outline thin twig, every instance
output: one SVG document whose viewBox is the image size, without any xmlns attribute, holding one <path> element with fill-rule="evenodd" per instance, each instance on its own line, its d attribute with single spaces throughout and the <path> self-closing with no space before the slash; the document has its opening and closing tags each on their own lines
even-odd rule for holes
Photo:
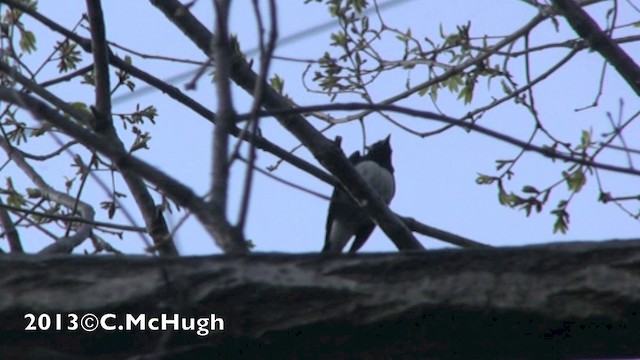
<svg viewBox="0 0 640 360">
<path fill-rule="evenodd" d="M 57 202 L 69 209 L 73 209 L 76 204 L 76 199 L 62 192 L 56 190 L 49 185 L 45 181 L 26 161 L 20 152 L 13 151 L 12 148 L 4 138 L 0 137 L 0 145 L 17 166 L 23 171 L 45 196 L 53 201 Z M 93 227 L 87 223 L 94 223 L 95 212 L 91 206 L 81 201 L 77 201 L 77 206 L 79 215 L 88 222 L 78 227 L 74 235 L 61 238 L 59 238 L 57 242 L 42 249 L 39 253 L 69 253 L 77 246 L 81 244 L 90 234 Z"/>
<path fill-rule="evenodd" d="M 110 228 L 111 229 L 144 233 L 147 230 L 143 227 L 134 226 L 95 221 L 88 221 L 87 219 L 77 216 L 66 216 L 20 208 L 0 203 L 0 208 L 27 215 L 31 215 L 45 218 L 67 222 L 80 223 L 91 225 L 94 227 Z"/>
<path fill-rule="evenodd" d="M 249 153 L 245 175 L 245 179 L 238 218 L 237 226 L 240 231 L 243 231 L 246 222 L 253 179 L 253 171 L 255 166 L 256 156 L 256 147 L 253 134 L 257 134 L 259 130 L 259 123 L 260 117 L 256 115 L 261 108 L 264 94 L 264 88 L 266 83 L 271 61 L 276 45 L 278 37 L 278 25 L 276 4 L 273 0 L 269 0 L 270 26 L 269 38 L 265 47 L 263 38 L 264 28 L 262 24 L 262 17 L 259 8 L 258 0 L 254 0 L 254 5 L 258 26 L 261 54 L 260 59 L 259 80 L 253 94 L 254 99 L 251 110 L 252 117 L 249 122 L 251 128 L 250 135 Z"/>
<path fill-rule="evenodd" d="M 362 110 L 370 112 L 379 111 L 385 111 L 396 112 L 419 118 L 433 120 L 456 126 L 466 130 L 471 130 L 490 137 L 526 150 L 537 153 L 549 158 L 563 160 L 581 165 L 598 168 L 609 171 L 633 175 L 640 175 L 640 170 L 632 169 L 594 161 L 571 154 L 557 151 L 544 147 L 534 145 L 527 142 L 505 134 L 476 124 L 465 121 L 466 117 L 458 119 L 427 111 L 418 110 L 395 105 L 381 104 L 355 103 L 331 103 L 331 104 L 308 106 L 296 108 L 280 109 L 261 111 L 259 116 L 282 116 L 294 114 L 302 114 L 320 111 L 354 110 Z M 245 120 L 251 116 L 250 114 L 240 114 L 236 117 L 241 120 Z"/>
</svg>

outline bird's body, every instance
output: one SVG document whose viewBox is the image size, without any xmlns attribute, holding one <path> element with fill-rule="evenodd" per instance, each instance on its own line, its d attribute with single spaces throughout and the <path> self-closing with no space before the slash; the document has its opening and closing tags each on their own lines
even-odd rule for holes
<svg viewBox="0 0 640 360">
<path fill-rule="evenodd" d="M 355 235 L 355 239 L 349 251 L 350 253 L 354 253 L 364 244 L 375 228 L 375 224 L 368 216 L 351 198 L 345 191 L 339 188 L 335 188 L 330 203 L 326 226 L 325 245 L 322 251 L 330 253 L 340 253 L 352 237 Z M 359 152 L 353 153 L 349 158 L 358 173 L 377 193 L 385 203 L 389 204 L 395 193 L 395 180 L 393 174 L 394 170 L 391 161 L 391 149 L 388 136 L 386 139 L 378 142 L 369 147 L 369 151 L 362 157 Z"/>
</svg>

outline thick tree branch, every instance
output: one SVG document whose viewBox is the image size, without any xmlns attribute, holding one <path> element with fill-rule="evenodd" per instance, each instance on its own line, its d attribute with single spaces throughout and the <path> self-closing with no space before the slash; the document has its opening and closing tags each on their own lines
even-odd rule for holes
<svg viewBox="0 0 640 360">
<path fill-rule="evenodd" d="M 230 0 L 215 0 L 215 30 L 222 35 L 210 44 L 212 54 L 208 54 L 217 64 L 215 77 L 218 113 L 213 133 L 211 201 L 220 211 L 227 222 L 227 202 L 228 198 L 230 169 L 231 164 L 229 158 L 229 138 L 231 129 L 235 127 L 236 115 L 231 94 L 230 68 L 231 46 L 229 41 L 228 24 L 230 5 Z M 231 243 L 224 248 L 244 248 L 243 252 L 249 252 L 248 246 L 241 229 L 234 226 L 227 229 L 218 240 L 220 242 Z"/>
<path fill-rule="evenodd" d="M 345 256 L 258 254 L 239 257 L 222 256 L 167 259 L 143 257 L 72 256 L 58 257 L 0 257 L 0 340 L 0 352 L 21 349 L 24 358 L 29 351 L 62 351 L 89 359 L 109 354 L 113 358 L 129 358 L 133 355 L 177 359 L 238 356 L 259 359 L 303 358 L 416 359 L 462 358 L 485 359 L 535 359 L 630 358 L 640 353 L 640 240 L 601 242 L 568 243 L 512 248 L 465 250 L 436 250 L 424 253 L 368 254 Z M 116 314 L 111 324 L 122 324 L 125 313 L 154 317 L 162 314 L 210 318 L 211 314 L 224 320 L 224 329 L 199 337 L 191 331 L 154 332 L 150 331 L 25 331 L 25 313 Z"/>
<path fill-rule="evenodd" d="M 421 243 L 417 241 L 411 232 L 374 192 L 371 188 L 359 175 L 342 152 L 334 143 L 327 139 L 302 116 L 298 114 L 276 116 L 277 120 L 302 143 L 324 167 L 334 175 L 357 202 L 381 228 L 400 250 L 411 250 L 424 249 Z M 191 41 L 202 50 L 204 54 L 209 55 L 210 45 L 215 37 L 190 13 L 189 9 L 176 0 L 159 1 L 151 0 L 152 4 L 162 11 Z M 231 79 L 251 95 L 260 80 L 257 74 L 252 71 L 248 63 L 239 56 L 232 56 Z M 272 87 L 265 84 L 263 107 L 270 110 L 276 109 L 281 110 L 292 108 L 291 104 L 286 98 L 275 91 Z"/>
<path fill-rule="evenodd" d="M 230 68 L 230 58 L 232 54 L 228 34 L 229 0 L 214 0 L 215 9 L 215 27 L 220 36 L 216 37 L 211 44 L 211 54 L 207 54 L 216 64 L 215 82 L 216 86 L 217 108 L 217 119 L 213 134 L 213 152 L 211 198 L 224 213 L 227 208 L 228 186 L 230 168 L 229 157 L 229 137 L 230 129 L 235 126 L 235 112 L 231 95 Z"/>
<path fill-rule="evenodd" d="M 95 90 L 95 106 L 94 110 L 96 121 L 95 128 L 98 133 L 103 134 L 110 134 L 113 130 L 111 98 L 111 92 L 109 68 L 109 51 L 106 39 L 106 30 L 100 0 L 86 0 L 91 33 L 92 46 L 94 62 Z"/>
<path fill-rule="evenodd" d="M 636 93 L 640 96 L 640 68 L 628 54 L 603 31 L 602 31 L 598 25 L 583 9 L 572 0 L 552 0 L 553 4 L 557 7 L 578 35 L 587 41 L 592 49 L 599 52 L 616 70 L 620 74 Z"/>
</svg>

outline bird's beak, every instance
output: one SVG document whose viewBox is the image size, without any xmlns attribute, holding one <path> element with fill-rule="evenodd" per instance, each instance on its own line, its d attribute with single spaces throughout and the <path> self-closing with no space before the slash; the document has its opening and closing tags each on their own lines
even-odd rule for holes
<svg viewBox="0 0 640 360">
<path fill-rule="evenodd" d="M 391 134 L 390 134 L 386 137 L 385 142 L 387 144 L 391 143 L 390 142 L 390 140 Z"/>
</svg>

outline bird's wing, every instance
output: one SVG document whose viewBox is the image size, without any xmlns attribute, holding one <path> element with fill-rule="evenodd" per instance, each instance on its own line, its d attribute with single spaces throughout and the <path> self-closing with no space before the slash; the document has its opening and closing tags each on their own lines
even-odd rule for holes
<svg viewBox="0 0 640 360">
<path fill-rule="evenodd" d="M 338 187 L 333 190 L 329 207 L 325 229 L 326 230 L 325 237 L 325 244 L 322 251 L 327 252 L 331 250 L 331 236 L 333 228 L 339 220 L 344 225 L 346 225 L 353 220 L 354 214 L 357 210 L 351 200 L 348 194 L 347 194 Z M 354 165 L 361 161 L 361 155 L 359 151 L 356 151 L 350 155 L 348 159 Z M 348 236 L 351 237 L 353 233 Z"/>
<path fill-rule="evenodd" d="M 348 253 L 354 253 L 358 251 L 363 245 L 370 236 L 375 228 L 375 224 L 371 220 L 367 220 L 365 224 L 361 225 L 356 232 L 356 236 Z"/>
</svg>

